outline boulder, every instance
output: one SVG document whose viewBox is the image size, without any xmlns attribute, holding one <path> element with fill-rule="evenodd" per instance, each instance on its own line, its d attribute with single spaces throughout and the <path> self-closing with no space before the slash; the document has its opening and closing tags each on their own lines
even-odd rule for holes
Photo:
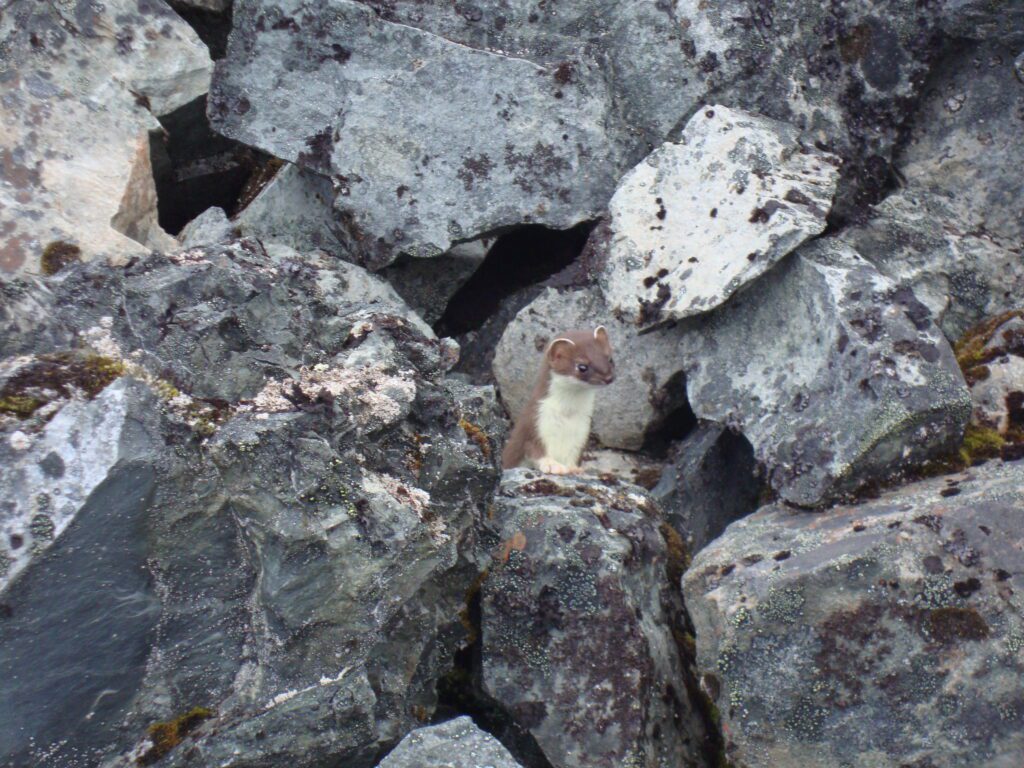
<svg viewBox="0 0 1024 768">
<path fill-rule="evenodd" d="M 1024 496 L 1024 463 L 994 461 L 960 475 L 932 479 L 894 490 L 864 504 L 838 507 L 821 514 L 797 513 L 784 504 L 771 505 L 732 525 L 696 556 L 683 581 L 686 604 L 694 625 L 702 688 L 718 707 L 728 762 L 736 766 L 931 766 L 938 768 L 972 765 L 1012 768 L 1024 753 L 1024 705 L 1019 680 L 1024 668 L 1024 610 L 1014 582 L 1024 573 L 1019 518 Z"/>
<path fill-rule="evenodd" d="M 901 289 L 911 290 L 927 309 L 950 341 L 955 341 L 971 326 L 988 317 L 1013 309 L 1024 294 L 1024 259 L 1021 246 L 1014 247 L 980 231 L 971 231 L 964 222 L 959 221 L 955 206 L 943 195 L 913 187 L 891 195 L 873 209 L 872 216 L 866 223 L 844 229 L 839 236 Z"/>
<path fill-rule="evenodd" d="M 345 221 L 349 248 L 369 266 L 385 266 L 401 253 L 435 257 L 457 243 L 508 225 L 532 221 L 564 228 L 596 215 L 604 206 L 615 176 L 614 150 L 603 127 L 610 108 L 596 66 L 548 67 L 515 56 L 470 48 L 410 26 L 384 21 L 364 4 L 342 0 L 325 5 L 293 0 L 283 3 L 248 0 L 236 4 L 227 59 L 219 63 L 209 107 L 212 124 L 226 135 L 340 181 L 335 203 Z M 385 89 L 363 87 L 368 80 L 388 83 Z"/>
<path fill-rule="evenodd" d="M 479 574 L 476 529 L 497 481 L 496 450 L 504 424 L 492 390 L 445 380 L 451 352 L 421 327 L 385 284 L 356 266 L 243 241 L 142 258 L 124 270 L 95 263 L 72 266 L 44 287 L 31 280 L 4 281 L 4 294 L 21 298 L 4 311 L 0 345 L 0 439 L 4 481 L 26 495 L 0 507 L 0 550 L 8 577 L 0 598 L 5 631 L 0 641 L 0 701 L 11 702 L 0 724 L 0 762 L 58 768 L 160 766 L 370 766 L 435 708 L 437 682 L 468 635 L 462 620 L 466 593 Z M 15 322 L 14 312 L 42 309 L 31 321 Z"/>
<path fill-rule="evenodd" d="M 910 187 L 943 195 L 956 217 L 954 226 L 994 240 L 1019 252 L 1024 238 L 1024 179 L 1018 170 L 1024 162 L 1024 148 L 1020 140 L 1020 115 L 1024 107 L 1024 84 L 1015 76 L 1014 61 L 1021 49 L 984 43 L 964 46 L 943 58 L 931 76 L 926 94 L 917 114 L 905 148 L 899 158 L 898 167 Z"/>
<path fill-rule="evenodd" d="M 644 492 L 635 486 L 584 479 L 555 479 L 520 469 L 505 473 L 493 515 L 503 538 L 482 588 L 482 668 L 484 691 L 501 704 L 519 726 L 531 734 L 554 768 L 635 766 L 648 768 L 697 764 L 704 745 L 704 726 L 686 696 L 684 668 L 674 634 L 684 630 L 681 605 L 676 601 L 667 575 L 684 553 L 669 546 L 659 530 L 659 513 Z"/>
<path fill-rule="evenodd" d="M 211 207 L 187 224 L 178 236 L 181 243 L 184 248 L 228 242 L 236 238 L 234 230 L 224 210 L 219 207 Z"/>
<path fill-rule="evenodd" d="M 3 104 L 0 135 L 0 270 L 8 272 L 54 273 L 68 260 L 105 256 L 122 260 L 155 247 L 173 247 L 174 242 L 157 223 L 156 195 L 150 159 L 150 132 L 161 130 L 157 119 L 208 91 L 212 66 L 207 50 L 194 33 L 164 2 L 117 0 L 83 5 L 75 10 L 24 0 L 6 5 L 0 24 L 0 98 Z"/>
<path fill-rule="evenodd" d="M 772 120 L 715 105 L 702 107 L 687 124 L 678 143 L 664 143 L 622 178 L 609 204 L 611 242 L 600 282 L 611 310 L 644 325 L 699 314 L 719 306 L 747 283 L 756 279 L 804 241 L 824 230 L 838 175 L 836 157 L 802 145 L 796 128 Z"/>
<path fill-rule="evenodd" d="M 657 483 L 649 493 L 664 511 L 667 521 L 682 538 L 691 554 L 697 552 L 721 534 L 728 524 L 755 511 L 758 506 L 761 487 L 752 448 L 743 437 L 713 422 L 703 422 L 670 449 Z"/>
<path fill-rule="evenodd" d="M 438 725 L 418 729 L 407 735 L 391 753 L 379 764 L 377 768 L 478 768 L 483 765 L 492 768 L 521 768 L 508 751 L 493 737 L 477 728 L 469 717 L 462 716 Z"/>
</svg>

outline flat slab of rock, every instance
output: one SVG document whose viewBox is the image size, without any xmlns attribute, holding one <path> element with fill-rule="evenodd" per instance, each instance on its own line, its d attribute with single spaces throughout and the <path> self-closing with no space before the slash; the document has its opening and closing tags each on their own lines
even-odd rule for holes
<svg viewBox="0 0 1024 768">
<path fill-rule="evenodd" d="M 521 768 L 508 751 L 491 735 L 480 730 L 469 717 L 463 716 L 438 725 L 418 729 L 407 735 L 391 753 L 379 764 L 378 768 L 483 768 Z"/>
<path fill-rule="evenodd" d="M 645 493 L 636 487 L 581 478 L 556 478 L 516 469 L 505 474 L 496 501 L 495 518 L 500 524 L 501 543 L 482 589 L 482 661 L 484 690 L 504 706 L 519 726 L 531 734 L 554 768 L 654 768 L 696 763 L 703 743 L 703 727 L 685 694 L 682 661 L 672 631 L 682 629 L 681 605 L 673 602 L 669 583 L 670 550 L 659 529 L 660 515 Z"/>
<path fill-rule="evenodd" d="M 601 286 L 611 308 L 645 324 L 704 313 L 723 303 L 742 286 L 758 277 L 801 243 L 824 229 L 838 177 L 838 158 L 799 143 L 799 130 L 774 120 L 715 105 L 700 108 L 688 122 L 678 143 L 665 143 L 624 176 L 609 204 L 611 237 Z"/>
<path fill-rule="evenodd" d="M 219 65 L 209 99 L 210 122 L 224 134 L 341 182 L 335 205 L 345 221 L 352 251 L 373 266 L 384 266 L 402 252 L 417 256 L 438 256 L 456 243 L 508 225 L 531 221 L 565 228 L 597 214 L 604 206 L 615 180 L 615 150 L 604 130 L 609 108 L 597 66 L 560 70 L 514 56 L 474 49 L 406 25 L 384 21 L 363 3 L 335 0 L 327 5 L 299 0 L 247 0 L 236 5 L 227 59 Z"/>
<path fill-rule="evenodd" d="M 898 288 L 849 247 L 830 240 L 817 240 L 775 268 L 730 304 L 684 332 L 681 353 L 686 367 L 689 402 L 697 416 L 735 427 L 751 442 L 757 460 L 767 468 L 767 482 L 785 499 L 799 505 L 818 505 L 841 492 L 953 448 L 971 412 L 969 394 L 951 348 L 912 291 Z"/>
<path fill-rule="evenodd" d="M 163 2 L 135 2 L 131 0 L 56 5 L 19 0 L 5 5 L 0 26 L 0 272 L 53 273 L 69 258 L 85 260 L 101 255 L 118 259 L 176 245 L 157 223 L 156 192 L 149 155 L 149 132 L 161 130 L 155 115 L 164 115 L 207 92 L 213 67 L 206 48 L 190 27 Z"/>
<path fill-rule="evenodd" d="M 1024 671 L 1024 605 L 1018 583 L 1024 576 L 1024 542 L 1019 519 L 1024 501 L 1024 462 L 1004 463 L 995 461 L 961 475 L 942 477 L 901 488 L 858 506 L 838 507 L 821 514 L 796 513 L 786 505 L 769 506 L 731 526 L 695 558 L 683 581 L 687 607 L 694 623 L 702 685 L 720 711 L 727 757 L 734 765 L 874 768 L 880 765 L 925 765 L 944 768 L 972 765 L 1014 768 L 1024 753 L 1024 702 L 1019 681 Z"/>
</svg>

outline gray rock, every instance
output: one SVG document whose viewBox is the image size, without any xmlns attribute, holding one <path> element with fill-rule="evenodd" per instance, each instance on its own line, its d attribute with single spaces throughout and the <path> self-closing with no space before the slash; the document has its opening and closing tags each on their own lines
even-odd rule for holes
<svg viewBox="0 0 1024 768">
<path fill-rule="evenodd" d="M 937 9 L 943 31 L 951 38 L 964 40 L 987 41 L 1018 46 L 1024 44 L 1024 9 L 1016 3 L 993 3 L 986 0 L 942 0 Z"/>
<path fill-rule="evenodd" d="M 616 380 L 599 394 L 592 424 L 593 432 L 603 446 L 635 450 L 643 445 L 645 435 L 666 415 L 685 400 L 685 387 L 679 375 L 684 363 L 677 353 L 679 341 L 676 336 L 661 332 L 640 336 L 634 324 L 617 319 L 596 289 L 563 292 L 548 287 L 517 314 L 504 330 L 494 354 L 493 373 L 503 400 L 514 419 L 528 401 L 540 367 L 542 353 L 548 343 L 566 330 L 604 325 L 610 336 L 617 372 Z"/>
<path fill-rule="evenodd" d="M 543 477 L 521 469 L 505 474 L 494 512 L 503 540 L 482 590 L 482 658 L 484 687 L 535 740 L 555 768 L 636 766 L 641 767 L 698 765 L 704 728 L 683 691 L 684 671 L 672 630 L 683 626 L 668 582 L 669 550 L 658 529 L 659 513 L 644 492 L 631 485 L 606 485 L 600 481 Z"/>
<path fill-rule="evenodd" d="M 686 364 L 688 398 L 696 416 L 731 426 L 750 440 L 757 460 L 767 468 L 767 481 L 785 500 L 801 505 L 817 505 L 838 493 L 948 450 L 959 440 L 969 414 L 969 397 L 960 370 L 945 338 L 932 323 L 927 309 L 907 290 L 901 290 L 848 247 L 834 241 L 818 240 L 797 252 L 716 313 L 684 333 L 683 358 Z"/>
<path fill-rule="evenodd" d="M 970 330 L 958 345 L 958 356 L 970 387 L 973 404 L 972 423 L 984 429 L 995 431 L 1008 445 L 1002 446 L 1003 455 L 1024 451 L 1024 310 L 1017 310 L 996 316 Z"/>
<path fill-rule="evenodd" d="M 567 79 L 560 71 L 509 55 L 472 49 L 418 29 L 384 21 L 363 4 L 338 0 L 326 6 L 293 0 L 281 4 L 250 0 L 236 4 L 227 60 L 219 64 L 208 107 L 213 125 L 224 134 L 341 181 L 335 204 L 345 220 L 351 251 L 372 266 L 384 266 L 402 252 L 417 256 L 436 256 L 460 241 L 472 239 L 504 226 L 530 220 L 564 228 L 596 215 L 604 206 L 615 176 L 614 150 L 603 127 L 609 109 L 597 68 L 580 64 Z M 368 81 L 388 82 L 386 93 L 363 85 Z"/>
<path fill-rule="evenodd" d="M 1019 251 L 1024 237 L 1024 177 L 1017 171 L 1024 162 L 1024 149 L 1020 140 L 1020 115 L 1024 107 L 1024 85 L 1015 75 L 1013 61 L 1019 50 L 986 44 L 961 48 L 941 61 L 930 80 L 930 87 L 915 119 L 915 127 L 899 160 L 899 168 L 911 188 L 935 192 L 945 197 L 956 216 L 955 227 L 987 236 Z"/>
<path fill-rule="evenodd" d="M 178 236 L 184 248 L 189 248 L 202 245 L 225 243 L 235 238 L 233 228 L 223 209 L 218 207 L 211 207 L 187 224 Z"/>
<path fill-rule="evenodd" d="M 700 314 L 720 305 L 745 284 L 760 276 L 806 239 L 823 231 L 838 176 L 838 158 L 800 145 L 798 130 L 778 122 L 715 105 L 702 107 L 687 124 L 678 143 L 664 143 L 622 178 L 609 204 L 611 239 L 600 285 L 612 311 L 646 324 Z"/>
<path fill-rule="evenodd" d="M 943 196 L 917 189 L 908 189 L 890 196 L 876 207 L 868 223 L 843 230 L 839 236 L 899 287 L 909 289 L 927 308 L 950 340 L 955 341 L 971 326 L 985 318 L 1017 307 L 1024 292 L 1024 257 L 1021 247 L 1011 248 L 1007 242 L 998 243 L 990 236 L 965 230 L 952 205 Z"/>
<path fill-rule="evenodd" d="M 701 423 L 685 438 L 673 447 L 661 472 L 659 481 L 651 490 L 651 495 L 664 511 L 667 521 L 681 536 L 691 554 L 696 553 L 721 534 L 728 524 L 757 510 L 761 488 L 751 446 L 744 438 L 714 423 Z"/>
<path fill-rule="evenodd" d="M 241 235 L 255 238 L 265 243 L 277 243 L 302 251 L 321 249 L 337 257 L 348 254 L 332 209 L 334 187 L 329 179 L 291 164 L 285 164 L 274 176 L 253 200 L 235 217 L 234 222 Z"/>
<path fill-rule="evenodd" d="M 695 558 L 683 581 L 687 607 L 694 623 L 702 687 L 718 706 L 729 761 L 739 767 L 777 765 L 830 766 L 927 765 L 937 768 L 972 765 L 1012 768 L 1024 753 L 1024 705 L 1019 680 L 1024 668 L 1024 607 L 1015 584 L 1024 570 L 1019 536 L 1024 464 L 994 462 L 959 475 L 913 484 L 857 506 L 839 507 L 822 514 L 796 513 L 785 505 L 769 506 L 731 526 Z"/>
<path fill-rule="evenodd" d="M 29 533 L 0 540 L 0 553 L 10 569 L 12 551 L 32 545 L 34 555 L 2 592 L 4 632 L 0 642 L 0 762 L 58 768 L 164 766 L 309 767 L 331 764 L 368 768 L 435 707 L 437 682 L 468 635 L 461 619 L 467 591 L 479 574 L 476 534 L 480 516 L 497 483 L 496 456 L 487 433 L 502 423 L 492 389 L 447 383 L 444 346 L 418 330 L 409 310 L 372 287 L 384 282 L 335 259 L 262 249 L 250 241 L 146 257 L 121 271 L 96 263 L 74 266 L 44 287 L 29 280 L 6 281 L 3 295 L 22 296 L 5 314 L 0 340 L 0 391 L 36 392 L 19 372 L 48 350 L 82 346 L 119 361 L 126 377 L 86 399 L 71 389 L 23 420 L 0 415 L 5 488 L 32 495 L 0 498 L 5 534 L 28 520 Z M 176 721 L 192 712 L 182 743 L 165 755 L 149 726 Z M 43 483 L 54 497 L 45 531 L 38 510 Z M 14 322 L 8 312 L 46 310 L 34 323 Z"/>
<path fill-rule="evenodd" d="M 379 764 L 378 768 L 478 768 L 484 766 L 491 768 L 521 768 L 508 751 L 493 737 L 477 728 L 469 717 L 464 716 L 434 726 L 417 729 L 404 738 L 396 748 Z"/>
<path fill-rule="evenodd" d="M 149 132 L 161 130 L 157 119 L 207 91 L 212 67 L 206 48 L 192 31 L 165 3 L 128 0 L 78 4 L 73 8 L 18 0 L 6 4 L 0 23 L 0 101 L 5 120 L 0 142 L 0 231 L 0 272 L 52 272 L 60 267 L 63 254 L 86 260 L 102 255 L 120 260 L 146 253 L 150 247 L 173 247 L 174 241 L 157 224 L 156 195 L 149 155 Z"/>
</svg>

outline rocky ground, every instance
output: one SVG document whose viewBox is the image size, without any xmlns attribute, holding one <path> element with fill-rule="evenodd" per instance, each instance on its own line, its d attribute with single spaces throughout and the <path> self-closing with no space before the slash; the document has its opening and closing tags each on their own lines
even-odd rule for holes
<svg viewBox="0 0 1024 768">
<path fill-rule="evenodd" d="M 1024 5 L 983 0 L 776 1 L 422 0 L 10 0 L 0 10 L 0 765 L 15 768 L 361 768 L 413 766 L 556 768 L 1005 767 L 1024 765 L 1024 559 Z M 600 396 L 581 477 L 498 468 L 509 424 L 529 395 L 541 350 L 562 329 L 606 325 L 619 376 Z"/>
</svg>

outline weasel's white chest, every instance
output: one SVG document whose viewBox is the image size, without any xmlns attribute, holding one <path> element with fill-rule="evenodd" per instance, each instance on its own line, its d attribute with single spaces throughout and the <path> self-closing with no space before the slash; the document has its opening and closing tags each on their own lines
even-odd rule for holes
<svg viewBox="0 0 1024 768">
<path fill-rule="evenodd" d="M 570 378 L 555 375 L 551 383 L 548 394 L 538 403 L 537 420 L 537 433 L 544 447 L 547 458 L 569 467 L 577 465 L 584 447 L 589 436 L 596 395 L 594 388 Z"/>
</svg>

